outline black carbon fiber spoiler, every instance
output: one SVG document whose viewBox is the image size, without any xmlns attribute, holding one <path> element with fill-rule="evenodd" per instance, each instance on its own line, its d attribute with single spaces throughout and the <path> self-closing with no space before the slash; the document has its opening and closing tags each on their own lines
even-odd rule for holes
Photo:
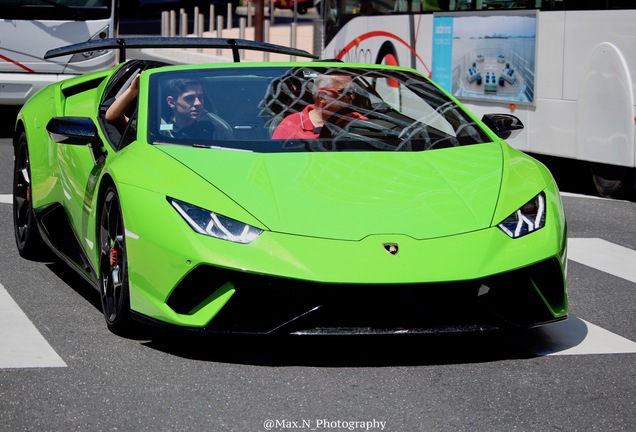
<svg viewBox="0 0 636 432">
<path fill-rule="evenodd" d="M 319 57 L 303 50 L 267 43 L 238 39 L 210 38 L 157 37 L 133 37 L 131 38 L 108 38 L 75 44 L 50 50 L 45 54 L 44 59 L 85 52 L 108 49 L 119 49 L 119 62 L 124 62 L 126 58 L 126 48 L 203 48 L 232 49 L 234 62 L 240 62 L 239 50 L 243 49 L 317 59 Z"/>
</svg>

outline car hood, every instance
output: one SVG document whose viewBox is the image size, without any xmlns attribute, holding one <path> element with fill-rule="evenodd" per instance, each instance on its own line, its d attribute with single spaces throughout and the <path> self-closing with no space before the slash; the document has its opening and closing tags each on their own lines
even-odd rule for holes
<svg viewBox="0 0 636 432">
<path fill-rule="evenodd" d="M 287 234 L 346 240 L 358 240 L 373 234 L 402 234 L 418 239 L 441 237 L 483 229 L 491 225 L 501 185 L 503 159 L 501 145 L 496 143 L 418 152 L 335 152 L 313 153 L 262 153 L 174 146 L 161 146 L 162 150 L 208 181 L 260 221 L 270 230 Z"/>
</svg>

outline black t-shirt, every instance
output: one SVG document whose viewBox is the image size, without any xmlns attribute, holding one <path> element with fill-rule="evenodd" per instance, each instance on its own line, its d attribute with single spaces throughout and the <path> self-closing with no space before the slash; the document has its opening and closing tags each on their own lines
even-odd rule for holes
<svg viewBox="0 0 636 432">
<path fill-rule="evenodd" d="M 196 122 L 189 126 L 181 129 L 176 129 L 174 124 L 166 123 L 161 125 L 161 133 L 176 139 L 212 139 L 214 132 L 214 125 L 208 121 L 202 120 Z"/>
</svg>

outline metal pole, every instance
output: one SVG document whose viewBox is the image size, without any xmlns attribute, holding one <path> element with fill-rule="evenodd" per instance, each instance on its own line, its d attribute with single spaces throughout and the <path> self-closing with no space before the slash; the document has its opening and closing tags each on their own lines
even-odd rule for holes
<svg viewBox="0 0 636 432">
<path fill-rule="evenodd" d="M 246 23 L 246 18 L 242 16 L 239 20 L 239 38 L 241 39 L 245 39 Z M 245 56 L 245 50 L 241 50 L 240 52 L 240 56 L 241 60 L 244 60 Z"/>
<path fill-rule="evenodd" d="M 264 20 L 263 25 L 263 30 L 264 28 L 263 35 L 263 42 L 269 42 L 270 28 L 270 20 Z M 269 59 L 269 53 L 267 52 L 263 52 L 263 61 L 268 63 Z"/>
<path fill-rule="evenodd" d="M 262 42 L 263 38 L 264 8 L 264 0 L 255 0 L 255 5 L 254 3 L 255 8 L 254 27 L 254 40 L 258 42 Z"/>
<path fill-rule="evenodd" d="M 274 1 L 272 0 L 270 0 L 270 18 L 271 24 L 274 24 L 275 22 L 275 15 L 274 10 L 275 12 Z"/>
<path fill-rule="evenodd" d="M 292 48 L 296 48 L 297 38 L 297 23 L 292 21 L 291 25 L 290 40 L 290 45 Z M 290 61 L 296 61 L 296 56 L 291 55 L 293 56 L 290 56 Z"/>
<path fill-rule="evenodd" d="M 318 19 L 313 22 L 314 29 L 313 38 L 313 52 L 315 55 L 322 56 L 324 48 L 324 20 Z"/>
</svg>

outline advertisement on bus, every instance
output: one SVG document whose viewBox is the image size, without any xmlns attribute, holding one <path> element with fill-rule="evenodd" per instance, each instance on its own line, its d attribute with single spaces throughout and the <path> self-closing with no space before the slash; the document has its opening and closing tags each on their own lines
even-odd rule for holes
<svg viewBox="0 0 636 432">
<path fill-rule="evenodd" d="M 517 13 L 493 15 L 478 13 L 468 15 L 436 14 L 434 18 L 433 35 L 433 59 L 432 78 L 439 84 L 459 99 L 474 100 L 500 101 L 518 104 L 534 104 L 536 41 L 536 12 Z"/>
</svg>

